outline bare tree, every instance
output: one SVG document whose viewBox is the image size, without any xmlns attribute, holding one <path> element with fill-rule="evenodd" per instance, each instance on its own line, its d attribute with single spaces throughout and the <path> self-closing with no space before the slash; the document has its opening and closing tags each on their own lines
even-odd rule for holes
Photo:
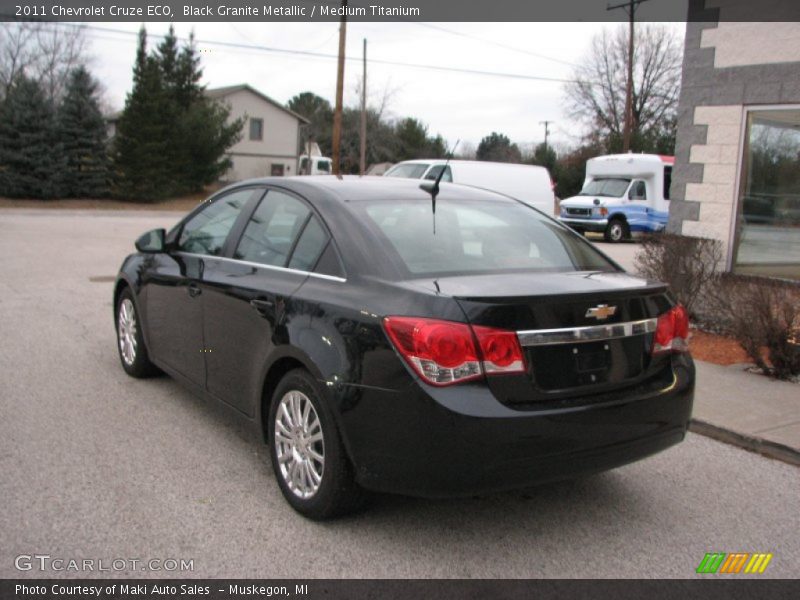
<svg viewBox="0 0 800 600">
<path fill-rule="evenodd" d="M 60 26 L 53 23 L 27 22 L 0 22 L 0 98 L 4 97 L 8 87 L 17 75 L 23 72 L 29 77 L 38 82 L 50 100 L 56 100 L 61 97 L 71 71 L 76 67 L 87 63 L 87 46 L 82 27 Z"/>
<path fill-rule="evenodd" d="M 475 144 L 468 141 L 461 141 L 459 145 L 456 150 L 456 158 L 461 159 L 472 160 L 476 160 L 477 151 L 477 147 Z"/>
<path fill-rule="evenodd" d="M 658 138 L 671 137 L 674 145 L 674 129 L 680 85 L 682 54 L 682 42 L 674 32 L 664 25 L 641 24 L 636 27 L 634 46 L 632 107 L 632 147 L 636 150 L 647 150 L 658 145 Z M 573 81 L 564 85 L 568 114 L 583 124 L 590 132 L 588 136 L 595 141 L 602 141 L 608 150 L 615 149 L 624 134 L 627 68 L 628 29 L 622 25 L 612 31 L 605 29 L 593 38 L 589 52 L 573 74 Z"/>
<path fill-rule="evenodd" d="M 367 90 L 367 104 L 370 110 L 374 111 L 379 119 L 387 118 L 391 120 L 392 116 L 391 108 L 401 88 L 393 85 L 390 78 L 385 83 L 382 89 L 381 89 L 373 83 Z M 361 98 L 362 90 L 362 78 L 359 74 L 353 86 L 353 92 L 356 98 Z"/>
</svg>

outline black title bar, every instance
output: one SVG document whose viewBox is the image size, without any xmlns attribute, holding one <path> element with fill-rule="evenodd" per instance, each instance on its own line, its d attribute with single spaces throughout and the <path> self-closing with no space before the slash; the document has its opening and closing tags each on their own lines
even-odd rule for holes
<svg viewBox="0 0 800 600">
<path fill-rule="evenodd" d="M 357 580 L 224 580 L 220 579 L 188 580 L 34 579 L 0 580 L 0 597 L 4 600 L 143 600 L 167 599 L 244 600 L 283 598 L 306 600 L 371 599 L 389 600 L 434 598 L 443 599 L 546 600 L 615 598 L 615 600 L 641 599 L 656 600 L 663 598 L 687 600 L 786 600 L 800 598 L 800 580 L 733 579 L 709 576 L 689 580 Z"/>
<path fill-rule="evenodd" d="M 154 0 L 147 2 L 128 0 L 29 0 L 0 0 L 0 20 L 37 20 L 77 22 L 120 21 L 142 22 L 185 21 L 203 22 L 338 21 L 342 15 L 341 1 L 319 0 L 235 0 L 192 1 Z M 344 12 L 349 21 L 489 22 L 624 21 L 628 19 L 627 10 L 609 10 L 611 3 L 604 0 L 549 0 L 541 1 L 519 0 L 350 0 Z M 636 4 L 636 20 L 650 22 L 719 21 L 800 21 L 800 2 L 792 0 L 646 0 Z"/>
</svg>

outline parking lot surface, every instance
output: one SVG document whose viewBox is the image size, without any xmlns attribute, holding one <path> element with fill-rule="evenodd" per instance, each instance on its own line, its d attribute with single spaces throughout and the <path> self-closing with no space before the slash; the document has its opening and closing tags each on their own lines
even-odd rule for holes
<svg viewBox="0 0 800 600">
<path fill-rule="evenodd" d="M 121 370 L 116 350 L 111 301 L 113 276 L 138 235 L 151 228 L 174 224 L 177 214 L 1 210 L 0 215 L 0 467 L 0 577 L 76 577 L 78 572 L 16 571 L 15 556 L 41 554 L 68 559 L 192 559 L 194 571 L 169 574 L 178 577 L 645 577 L 692 577 L 705 552 L 770 552 L 775 555 L 763 577 L 796 577 L 800 569 L 800 472 L 797 468 L 692 434 L 680 445 L 647 460 L 590 478 L 489 497 L 431 501 L 398 497 L 377 497 L 366 512 L 334 522 L 314 523 L 301 518 L 286 505 L 274 481 L 264 447 L 249 434 L 246 426 L 223 410 L 193 396 L 167 377 L 134 381 Z M 121 570 L 81 575 L 164 576 L 163 572 Z"/>
</svg>

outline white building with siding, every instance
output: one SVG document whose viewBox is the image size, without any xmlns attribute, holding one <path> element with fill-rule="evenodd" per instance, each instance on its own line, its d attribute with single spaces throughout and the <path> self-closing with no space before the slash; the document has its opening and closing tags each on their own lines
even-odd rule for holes
<svg viewBox="0 0 800 600">
<path fill-rule="evenodd" d="M 293 175 L 298 173 L 298 152 L 301 125 L 309 123 L 307 119 L 285 107 L 249 85 L 244 84 L 233 86 L 205 90 L 208 97 L 228 105 L 231 111 L 231 119 L 243 117 L 245 121 L 241 138 L 228 152 L 233 164 L 230 170 L 224 175 L 223 180 L 231 182 L 255 177 Z"/>
</svg>

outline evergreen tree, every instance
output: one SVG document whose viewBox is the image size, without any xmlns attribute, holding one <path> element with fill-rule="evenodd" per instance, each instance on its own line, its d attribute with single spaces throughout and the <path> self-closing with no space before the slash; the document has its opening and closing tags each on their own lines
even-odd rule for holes
<svg viewBox="0 0 800 600">
<path fill-rule="evenodd" d="M 56 139 L 54 108 L 38 84 L 21 73 L 17 76 L 9 87 L 5 98 L 0 107 L 0 195 L 19 198 L 51 199 L 59 196 L 61 179 L 64 163 L 62 150 Z"/>
<path fill-rule="evenodd" d="M 204 89 L 199 83 L 203 73 L 192 33 L 188 42 L 179 50 L 174 30 L 171 26 L 168 34 L 158 48 L 157 55 L 161 70 L 164 88 L 168 95 L 168 108 L 176 117 L 169 120 L 174 128 L 171 138 L 170 155 L 173 159 L 174 177 L 181 193 L 199 191 L 205 186 L 219 179 L 231 166 L 230 158 L 225 155 L 225 151 L 239 140 L 241 130 L 244 123 L 243 119 L 228 123 L 230 112 L 226 107 L 207 98 L 203 93 Z"/>
<path fill-rule="evenodd" d="M 430 158 L 427 153 L 429 148 L 428 130 L 426 126 L 415 118 L 408 117 L 401 120 L 396 124 L 395 133 L 397 140 L 397 151 L 396 156 L 398 161 L 423 158 Z"/>
<path fill-rule="evenodd" d="M 179 107 L 187 110 L 193 103 L 204 99 L 203 90 L 199 83 L 203 72 L 200 66 L 200 59 L 197 53 L 193 31 L 189 38 L 189 43 L 182 48 L 177 58 L 174 83 L 174 95 Z"/>
<path fill-rule="evenodd" d="M 117 128 L 116 148 L 117 190 L 122 196 L 153 200 L 199 190 L 218 179 L 231 165 L 224 152 L 239 139 L 244 119 L 229 122 L 230 112 L 228 108 L 205 97 L 200 82 L 202 72 L 193 37 L 181 49 L 172 27 L 154 53 L 147 54 L 146 33 L 142 27 L 134 70 L 134 85 Z"/>
<path fill-rule="evenodd" d="M 199 191 L 205 186 L 217 181 L 231 166 L 233 161 L 224 153 L 240 139 L 244 119 L 238 119 L 229 123 L 230 112 L 228 108 L 205 97 L 191 103 L 188 110 L 180 119 L 177 139 L 181 140 L 183 147 L 181 153 L 183 184 L 185 192 Z"/>
<path fill-rule="evenodd" d="M 439 133 L 434 138 L 430 138 L 428 142 L 429 149 L 428 156 L 432 158 L 447 158 L 449 151 L 444 139 Z"/>
<path fill-rule="evenodd" d="M 173 125 L 170 119 L 169 97 L 163 86 L 160 64 L 155 57 L 147 55 L 146 32 L 143 26 L 140 30 L 134 73 L 133 88 L 127 97 L 125 107 L 117 125 L 115 140 L 115 157 L 117 193 L 124 197 L 143 200 L 158 200 L 169 196 L 176 192 L 170 153 Z"/>
<path fill-rule="evenodd" d="M 529 162 L 533 165 L 543 166 L 547 168 L 552 175 L 557 161 L 557 156 L 555 151 L 552 146 L 544 143 L 537 145 L 532 156 L 530 157 Z"/>
<path fill-rule="evenodd" d="M 291 98 L 287 104 L 288 109 L 308 119 L 310 123 L 303 126 L 299 149 L 301 154 L 307 152 L 306 144 L 310 141 L 318 144 L 323 155 L 329 156 L 332 149 L 332 136 L 333 108 L 329 101 L 311 92 L 303 92 Z"/>
<path fill-rule="evenodd" d="M 518 146 L 510 141 L 508 137 L 501 133 L 493 132 L 490 135 L 483 138 L 480 143 L 477 150 L 477 160 L 501 162 L 506 162 L 517 163 L 521 162 L 521 153 Z"/>
<path fill-rule="evenodd" d="M 63 147 L 63 155 L 66 163 L 63 178 L 63 195 L 71 197 L 102 197 L 108 193 L 108 163 L 105 125 L 97 100 L 97 83 L 82 65 L 73 71 L 67 84 L 65 96 L 57 113 L 58 135 Z"/>
</svg>

